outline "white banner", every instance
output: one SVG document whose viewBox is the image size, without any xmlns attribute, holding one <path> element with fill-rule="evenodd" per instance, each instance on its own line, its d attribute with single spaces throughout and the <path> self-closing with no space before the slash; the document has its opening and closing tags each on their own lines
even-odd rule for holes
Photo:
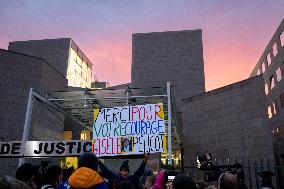
<svg viewBox="0 0 284 189">
<path fill-rule="evenodd" d="M 92 150 L 92 142 L 90 141 L 76 140 L 72 140 L 70 141 L 28 141 L 24 143 L 21 143 L 21 141 L 0 142 L 0 157 L 50 157 L 71 156 L 80 156 L 82 153 L 87 152 L 91 152 Z"/>
<path fill-rule="evenodd" d="M 94 112 L 93 139 L 93 151 L 98 157 L 103 156 L 112 156 L 121 155 L 140 154 L 147 153 L 162 152 L 166 149 L 165 134 L 165 125 L 163 108 L 163 104 L 149 104 L 145 105 L 128 106 L 109 108 L 95 109 Z"/>
</svg>

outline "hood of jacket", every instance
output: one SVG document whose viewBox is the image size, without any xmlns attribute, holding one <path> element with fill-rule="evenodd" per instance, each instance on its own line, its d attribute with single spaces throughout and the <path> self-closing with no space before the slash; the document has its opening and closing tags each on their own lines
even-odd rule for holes
<svg viewBox="0 0 284 189">
<path fill-rule="evenodd" d="M 69 177 L 68 182 L 71 187 L 76 188 L 87 188 L 95 186 L 104 182 L 104 179 L 95 171 L 89 168 L 85 167 L 82 167 L 78 169 Z"/>
</svg>

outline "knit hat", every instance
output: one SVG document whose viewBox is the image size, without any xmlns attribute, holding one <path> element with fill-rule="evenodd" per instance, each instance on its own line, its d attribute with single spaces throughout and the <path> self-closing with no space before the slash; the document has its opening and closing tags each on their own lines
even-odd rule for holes
<svg viewBox="0 0 284 189">
<path fill-rule="evenodd" d="M 127 170 L 129 172 L 130 171 L 128 163 L 130 161 L 126 160 L 124 161 L 123 161 L 122 165 L 121 163 L 120 171 L 123 170 Z"/>
<path fill-rule="evenodd" d="M 79 169 L 81 167 L 86 167 L 92 169 L 96 171 L 98 168 L 98 160 L 96 156 L 95 155 L 95 154 L 89 152 L 87 153 L 82 154 L 78 161 L 78 165 Z"/>
</svg>

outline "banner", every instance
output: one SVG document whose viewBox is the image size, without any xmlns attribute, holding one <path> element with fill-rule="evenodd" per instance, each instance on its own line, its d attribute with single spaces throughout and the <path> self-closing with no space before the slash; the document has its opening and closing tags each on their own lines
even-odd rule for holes
<svg viewBox="0 0 284 189">
<path fill-rule="evenodd" d="M 166 148 L 165 143 L 165 125 L 163 108 L 163 104 L 149 104 L 145 105 L 128 106 L 109 108 L 95 109 L 94 112 L 93 137 L 93 151 L 98 157 L 103 156 L 111 156 L 122 155 L 139 154 L 159 152 L 163 152 Z"/>
<path fill-rule="evenodd" d="M 73 156 L 80 156 L 82 153 L 87 152 L 92 152 L 92 142 L 90 141 L 76 140 L 72 140 L 70 141 L 28 141 L 24 143 L 21 143 L 21 141 L 1 142 L 0 143 L 0 157 L 52 157 Z"/>
</svg>

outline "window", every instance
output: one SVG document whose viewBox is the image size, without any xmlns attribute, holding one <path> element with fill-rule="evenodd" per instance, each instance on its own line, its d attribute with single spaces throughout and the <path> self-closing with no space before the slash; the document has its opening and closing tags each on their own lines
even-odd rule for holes
<svg viewBox="0 0 284 189">
<path fill-rule="evenodd" d="M 257 70 L 257 75 L 260 75 L 260 70 Z"/>
<path fill-rule="evenodd" d="M 262 73 L 266 72 L 265 71 L 265 62 L 263 62 L 262 65 Z"/>
<path fill-rule="evenodd" d="M 273 114 L 276 114 L 277 113 L 276 108 L 275 102 L 273 102 L 273 111 L 272 109 Z"/>
<path fill-rule="evenodd" d="M 265 94 L 267 95 L 269 91 L 268 88 L 268 84 L 266 82 L 265 87 Z"/>
<path fill-rule="evenodd" d="M 282 76 L 280 66 L 276 71 L 276 76 L 278 83 L 282 78 Z"/>
<path fill-rule="evenodd" d="M 63 131 L 63 140 L 72 140 L 72 131 Z"/>
<path fill-rule="evenodd" d="M 268 106 L 268 114 L 269 120 L 272 116 L 272 113 L 271 108 L 272 107 Z"/>
<path fill-rule="evenodd" d="M 272 48 L 274 57 L 276 56 L 278 52 L 277 48 L 277 44 L 275 42 Z"/>
<path fill-rule="evenodd" d="M 284 31 L 283 31 L 280 36 L 281 46 L 284 46 Z"/>
<path fill-rule="evenodd" d="M 90 130 L 81 130 L 80 136 L 80 140 L 90 140 Z"/>
<path fill-rule="evenodd" d="M 268 67 L 271 63 L 271 58 L 270 53 L 268 53 L 267 58 Z"/>
<path fill-rule="evenodd" d="M 270 78 L 270 89 L 273 89 L 275 87 L 275 83 L 274 78 L 272 75 Z"/>
</svg>

